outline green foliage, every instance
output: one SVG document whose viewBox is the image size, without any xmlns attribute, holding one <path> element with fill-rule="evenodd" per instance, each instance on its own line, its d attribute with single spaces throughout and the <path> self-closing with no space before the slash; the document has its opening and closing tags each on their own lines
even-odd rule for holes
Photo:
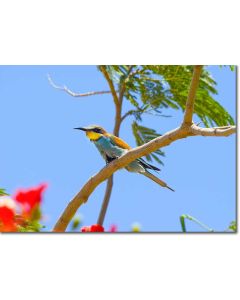
<svg viewBox="0 0 240 300">
<path fill-rule="evenodd" d="M 135 121 L 141 122 L 143 114 L 150 113 L 159 116 L 164 116 L 161 110 L 165 108 L 170 108 L 184 111 L 191 81 L 193 72 L 193 66 L 181 66 L 165 65 L 161 66 L 153 65 L 147 65 L 129 66 L 125 65 L 115 66 L 107 65 L 109 66 L 103 66 L 116 86 L 116 90 L 120 92 L 124 90 L 124 97 L 133 105 L 133 109 L 128 111 L 125 115 L 130 115 L 134 117 Z M 213 126 L 224 126 L 234 124 L 234 120 L 229 114 L 214 98 L 217 93 L 216 85 L 217 84 L 206 69 L 203 69 L 199 83 L 199 87 L 197 91 L 194 109 L 194 113 L 199 117 L 206 127 Z M 140 145 L 150 139 L 147 138 L 148 134 L 144 133 L 145 129 L 135 122 L 132 126 L 137 145 Z M 160 153 L 156 153 L 147 158 L 152 158 L 158 161 Z M 150 132 L 152 139 L 155 131 Z M 234 70 L 234 66 L 230 66 L 231 70 Z M 152 131 L 148 127 L 147 130 Z"/>
<path fill-rule="evenodd" d="M 180 216 L 180 222 L 182 230 L 182 232 L 186 232 L 185 217 L 185 215 L 181 215 L 183 216 Z"/>
<path fill-rule="evenodd" d="M 82 217 L 80 216 L 75 216 L 73 220 L 72 219 L 71 228 L 73 231 L 79 229 L 79 228 L 82 223 Z"/>
<path fill-rule="evenodd" d="M 231 71 L 235 71 L 236 67 L 235 65 L 222 65 L 224 66 L 220 65 L 221 69 L 223 67 L 229 67 Z"/>
<path fill-rule="evenodd" d="M 194 222 L 200 226 L 204 229 L 210 232 L 213 232 L 213 229 L 212 229 L 206 225 L 201 222 L 197 219 L 189 215 L 185 214 L 184 214 L 180 216 L 180 221 L 181 227 L 183 232 L 186 232 L 186 227 L 185 220 L 187 219 Z"/>
<path fill-rule="evenodd" d="M 21 232 L 40 232 L 43 227 L 44 229 L 44 226 L 39 223 L 41 219 L 42 215 L 41 209 L 39 205 L 35 206 L 37 207 L 34 207 L 28 219 L 25 219 L 22 224 L 18 226 L 18 231 Z"/>
<path fill-rule="evenodd" d="M 195 114 L 199 117 L 206 127 L 217 125 L 218 126 L 223 126 L 231 124 L 234 124 L 233 118 L 227 112 L 218 102 L 214 100 L 213 95 L 217 95 L 216 83 L 207 70 L 203 69 L 202 73 L 200 78 L 199 87 L 196 94 L 196 98 L 195 102 L 194 109 Z M 192 78 L 193 66 L 148 66 L 154 74 L 162 76 L 168 86 L 164 92 L 167 99 L 177 105 L 177 109 L 185 110 L 185 106 L 189 88 Z"/>
<path fill-rule="evenodd" d="M 137 146 L 139 146 L 146 143 L 159 136 L 161 135 L 158 133 L 153 129 L 148 128 L 143 126 L 140 126 L 135 120 L 132 124 L 132 129 L 136 142 Z M 159 158 L 159 156 L 163 156 L 165 155 L 163 151 L 160 149 L 158 149 L 158 150 L 146 156 L 146 158 L 148 161 L 152 161 L 152 159 L 156 160 L 159 163 L 163 165 L 163 163 Z"/>
<path fill-rule="evenodd" d="M 0 188 L 0 196 L 8 195 L 10 195 L 6 193 L 5 190 L 6 189 Z"/>
<path fill-rule="evenodd" d="M 25 226 L 18 226 L 18 231 L 21 232 L 40 232 L 43 227 L 44 229 L 44 226 L 40 224 L 37 220 L 33 220 L 35 221 L 31 221 L 25 222 L 27 223 L 23 225 Z"/>
<path fill-rule="evenodd" d="M 214 232 L 214 230 L 210 228 L 206 225 L 201 222 L 195 218 L 189 215 L 185 214 L 184 214 L 180 216 L 180 221 L 182 232 L 187 232 L 186 227 L 185 220 L 187 219 L 194 222 L 206 230 L 210 232 Z M 236 232 L 237 230 L 237 226 L 236 221 L 232 221 L 227 229 L 223 231 L 231 231 Z"/>
<path fill-rule="evenodd" d="M 236 232 L 237 230 L 237 225 L 236 221 L 232 221 L 229 226 L 228 229 L 228 230 Z"/>
<path fill-rule="evenodd" d="M 31 211 L 30 221 L 39 221 L 41 219 L 42 215 L 41 210 L 39 205 L 37 205 L 37 206 L 33 208 L 32 213 Z"/>
</svg>

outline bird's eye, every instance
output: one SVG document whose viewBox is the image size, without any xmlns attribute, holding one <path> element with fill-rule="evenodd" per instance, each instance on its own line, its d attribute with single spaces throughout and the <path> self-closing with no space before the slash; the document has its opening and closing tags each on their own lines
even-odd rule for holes
<svg viewBox="0 0 240 300">
<path fill-rule="evenodd" d="M 101 129 L 97 128 L 96 129 L 95 127 L 94 132 L 99 133 L 101 133 Z"/>
</svg>

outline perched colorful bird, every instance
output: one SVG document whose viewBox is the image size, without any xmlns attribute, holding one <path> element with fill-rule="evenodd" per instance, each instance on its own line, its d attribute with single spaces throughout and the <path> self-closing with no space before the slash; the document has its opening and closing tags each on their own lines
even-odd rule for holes
<svg viewBox="0 0 240 300">
<path fill-rule="evenodd" d="M 97 125 L 90 125 L 92 126 L 73 128 L 76 129 L 81 130 L 86 132 L 86 135 L 95 145 L 106 162 L 107 164 L 126 153 L 126 152 L 132 148 L 125 142 L 121 139 L 109 133 L 101 127 Z M 138 158 L 125 167 L 128 171 L 133 172 L 139 173 L 149 178 L 160 185 L 173 191 L 175 191 L 171 188 L 163 181 L 146 170 L 148 169 L 156 171 L 160 171 L 160 169 L 148 163 L 141 158 Z"/>
</svg>

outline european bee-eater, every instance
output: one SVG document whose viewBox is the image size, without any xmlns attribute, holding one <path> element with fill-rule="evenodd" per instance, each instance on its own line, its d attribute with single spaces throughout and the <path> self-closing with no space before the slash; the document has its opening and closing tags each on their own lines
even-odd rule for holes
<svg viewBox="0 0 240 300">
<path fill-rule="evenodd" d="M 73 128 L 76 129 L 81 130 L 86 132 L 86 136 L 94 143 L 97 148 L 107 164 L 126 153 L 131 148 L 126 142 L 119 138 L 109 133 L 101 127 L 97 125 L 90 125 L 92 126 Z M 135 160 L 125 167 L 128 171 L 133 172 L 139 173 L 149 178 L 160 185 L 173 191 L 175 191 L 171 188 L 163 181 L 146 170 L 148 169 L 156 171 L 160 171 L 160 169 L 148 163 L 141 158 Z"/>
</svg>

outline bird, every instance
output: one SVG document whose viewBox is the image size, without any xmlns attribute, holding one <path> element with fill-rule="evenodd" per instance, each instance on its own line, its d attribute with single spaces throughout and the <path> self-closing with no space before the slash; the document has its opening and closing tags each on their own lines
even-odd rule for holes
<svg viewBox="0 0 240 300">
<path fill-rule="evenodd" d="M 118 137 L 112 134 L 107 132 L 104 128 L 98 125 L 90 125 L 85 127 L 79 127 L 73 128 L 78 130 L 85 131 L 87 137 L 90 141 L 94 143 L 103 158 L 107 164 L 118 158 L 128 152 L 131 148 L 125 141 Z M 141 174 L 147 177 L 155 182 L 161 186 L 169 189 L 174 192 L 174 190 L 170 187 L 163 181 L 148 171 L 149 170 L 157 171 L 161 171 L 160 169 L 150 164 L 143 159 L 139 158 L 128 164 L 125 168 L 127 171 Z"/>
</svg>

